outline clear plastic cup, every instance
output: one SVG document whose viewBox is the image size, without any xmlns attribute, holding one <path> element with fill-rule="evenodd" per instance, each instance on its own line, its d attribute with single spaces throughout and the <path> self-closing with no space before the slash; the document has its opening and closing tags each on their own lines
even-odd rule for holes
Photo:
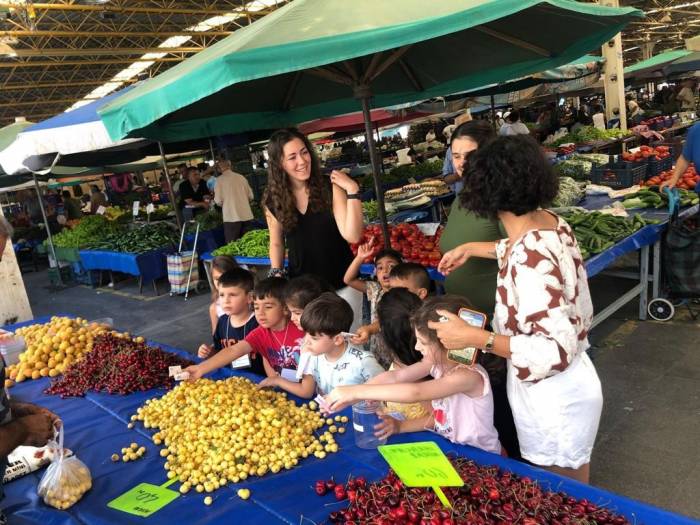
<svg viewBox="0 0 700 525">
<path fill-rule="evenodd" d="M 380 439 L 374 435 L 375 430 L 374 426 L 380 423 L 381 419 L 377 413 L 381 408 L 381 403 L 377 401 L 362 401 L 353 405 L 352 409 L 353 419 L 353 426 L 355 438 L 355 443 L 359 448 L 368 449 L 373 449 L 386 443 L 386 439 Z"/>
</svg>

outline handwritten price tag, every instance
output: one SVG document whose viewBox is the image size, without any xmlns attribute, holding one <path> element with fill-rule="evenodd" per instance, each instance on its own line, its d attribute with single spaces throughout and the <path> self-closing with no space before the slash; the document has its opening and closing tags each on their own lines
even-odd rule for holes
<svg viewBox="0 0 700 525">
<path fill-rule="evenodd" d="M 104 206 L 100 205 L 100 207 L 99 205 L 96 211 L 96 214 L 102 215 L 106 212 L 106 208 Z"/>
<path fill-rule="evenodd" d="M 143 517 L 147 517 L 156 512 L 166 505 L 170 503 L 178 497 L 179 493 L 165 487 L 176 480 L 171 480 L 162 486 L 158 486 L 147 483 L 142 483 L 116 498 L 108 503 L 108 507 L 127 513 L 137 515 Z"/>
<path fill-rule="evenodd" d="M 452 507 L 440 487 L 459 487 L 465 484 L 447 458 L 435 442 L 419 442 L 413 443 L 379 446 L 378 450 L 406 486 L 413 487 L 432 487 L 438 497 L 445 506 Z"/>
<path fill-rule="evenodd" d="M 155 211 L 155 208 L 153 204 L 151 203 L 149 203 L 146 208 L 146 213 L 150 215 L 151 214 Z"/>
<path fill-rule="evenodd" d="M 134 216 L 138 216 L 140 208 L 140 201 L 134 201 L 133 204 L 132 212 Z"/>
</svg>

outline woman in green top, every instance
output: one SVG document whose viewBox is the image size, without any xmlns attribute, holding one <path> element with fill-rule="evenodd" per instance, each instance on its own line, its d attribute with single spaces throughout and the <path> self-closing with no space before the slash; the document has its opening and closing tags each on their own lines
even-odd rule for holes
<svg viewBox="0 0 700 525">
<path fill-rule="evenodd" d="M 445 288 L 448 293 L 468 297 L 475 309 L 486 314 L 490 319 L 494 313 L 497 267 L 496 261 L 491 260 L 472 258 L 448 276 L 445 282 Z M 454 202 L 446 225 L 440 240 L 440 251 L 444 253 L 466 242 L 478 242 L 493 241 L 507 237 L 500 222 L 481 218 L 460 206 L 458 197 Z M 456 178 L 462 179 L 465 161 L 469 154 L 483 144 L 497 136 L 488 121 L 474 120 L 462 124 L 454 130 L 451 140 L 452 159 Z"/>
<path fill-rule="evenodd" d="M 496 261 L 478 258 L 470 258 L 467 262 L 450 273 L 445 282 L 445 288 L 448 293 L 455 294 L 468 298 L 473 308 L 486 314 L 490 321 L 493 316 L 495 306 L 496 280 L 498 270 Z M 454 202 L 445 228 L 441 237 L 440 250 L 444 253 L 466 242 L 478 242 L 495 241 L 508 236 L 500 222 L 481 218 L 463 208 L 457 198 Z M 497 358 L 483 363 L 488 372 L 494 399 L 494 425 L 498 431 L 501 443 L 511 458 L 520 459 L 520 449 L 512 414 L 506 392 L 506 374 L 505 359 Z M 455 129 L 451 137 L 451 152 L 457 186 L 462 189 L 465 162 L 469 154 L 497 136 L 488 121 L 474 120 L 463 123 Z"/>
</svg>

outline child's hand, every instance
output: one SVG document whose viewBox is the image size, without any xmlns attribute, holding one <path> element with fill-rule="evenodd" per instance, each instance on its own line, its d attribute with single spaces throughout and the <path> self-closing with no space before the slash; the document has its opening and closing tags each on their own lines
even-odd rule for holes
<svg viewBox="0 0 700 525">
<path fill-rule="evenodd" d="M 326 395 L 324 398 L 328 406 L 328 413 L 335 413 L 350 405 L 354 404 L 358 399 L 355 393 L 356 393 L 355 385 L 351 386 L 339 386 L 333 389 L 330 394 Z"/>
<path fill-rule="evenodd" d="M 372 253 L 374 245 L 374 238 L 368 242 L 359 246 L 357 253 L 357 257 L 363 261 L 370 257 Z"/>
<path fill-rule="evenodd" d="M 202 344 L 199 348 L 197 354 L 199 358 L 203 358 L 204 359 L 210 357 L 210 356 L 212 352 L 212 345 Z"/>
<path fill-rule="evenodd" d="M 279 381 L 278 381 L 280 376 L 276 375 L 276 376 L 267 377 L 260 382 L 257 386 L 259 388 L 272 388 L 278 386 Z"/>
<path fill-rule="evenodd" d="M 400 428 L 401 422 L 397 419 L 391 416 L 384 414 L 378 414 L 382 421 L 381 423 L 374 425 L 374 435 L 381 440 L 386 440 L 392 435 L 400 433 Z"/>
<path fill-rule="evenodd" d="M 366 344 L 369 340 L 372 333 L 371 329 L 369 325 L 365 325 L 360 327 L 356 330 L 356 336 L 351 337 L 350 341 L 356 345 L 361 345 Z"/>
<path fill-rule="evenodd" d="M 189 375 L 187 381 L 194 381 L 200 378 L 204 375 L 202 370 L 199 365 L 191 365 L 183 370 L 183 372 L 187 372 Z"/>
</svg>

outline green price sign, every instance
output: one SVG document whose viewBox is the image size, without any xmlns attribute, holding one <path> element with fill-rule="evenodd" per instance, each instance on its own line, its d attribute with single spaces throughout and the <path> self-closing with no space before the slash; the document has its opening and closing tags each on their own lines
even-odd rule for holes
<svg viewBox="0 0 700 525">
<path fill-rule="evenodd" d="M 175 480 L 172 480 L 162 486 L 158 486 L 147 483 L 140 484 L 108 503 L 108 507 L 131 514 L 137 515 L 143 517 L 147 517 L 159 510 L 166 505 L 170 503 L 179 496 L 178 492 L 165 488 Z"/>
<path fill-rule="evenodd" d="M 465 484 L 447 458 L 435 442 L 419 442 L 413 443 L 390 445 L 386 445 L 378 447 L 380 453 L 406 486 L 413 487 L 431 487 L 445 506 L 452 507 L 439 487 L 459 487 Z"/>
</svg>

